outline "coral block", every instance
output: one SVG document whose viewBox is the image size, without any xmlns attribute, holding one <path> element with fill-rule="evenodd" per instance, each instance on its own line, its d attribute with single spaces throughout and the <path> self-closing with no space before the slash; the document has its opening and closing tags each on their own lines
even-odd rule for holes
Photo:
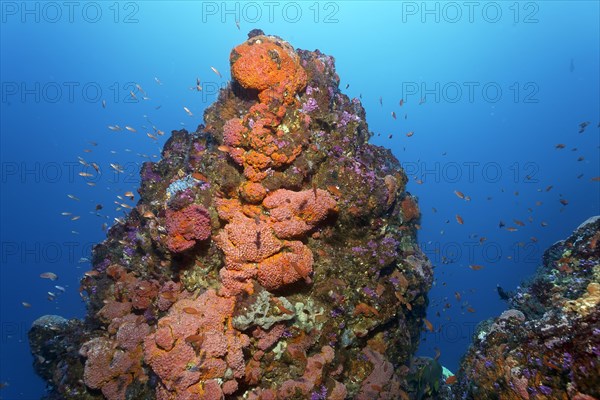
<svg viewBox="0 0 600 400">
<path fill-rule="evenodd" d="M 173 304 L 167 315 L 159 320 L 156 332 L 147 336 L 144 342 L 144 352 L 146 361 L 160 378 L 164 393 L 168 393 L 175 398 L 182 398 L 205 391 L 204 395 L 189 398 L 209 399 L 216 390 L 213 383 L 207 384 L 210 380 L 223 377 L 228 368 L 232 370 L 234 378 L 243 378 L 245 366 L 242 349 L 249 344 L 249 337 L 228 327 L 226 323 L 232 316 L 234 303 L 233 298 L 218 297 L 214 290 L 208 290 L 195 299 L 182 299 Z"/>
<path fill-rule="evenodd" d="M 283 286 L 297 281 L 303 279 L 310 281 L 308 278 L 312 271 L 313 261 L 313 255 L 309 248 L 298 241 L 285 241 L 283 250 L 275 255 L 264 260 L 259 264 L 257 274 L 257 280 L 262 286 L 268 290 L 276 290 Z"/>
<path fill-rule="evenodd" d="M 41 319 L 29 333 L 36 371 L 48 382 L 48 398 L 69 400 L 94 399 L 202 400 L 243 399 L 277 400 L 290 399 L 335 400 L 369 398 L 406 400 L 405 393 L 414 393 L 407 367 L 417 346 L 428 302 L 427 293 L 433 281 L 431 265 L 418 247 L 414 223 L 419 213 L 413 198 L 404 190 L 408 180 L 398 160 L 387 149 L 367 143 L 372 136 L 361 101 L 343 94 L 333 57 L 317 51 L 296 50 L 284 40 L 253 29 L 248 40 L 233 49 L 230 58 L 232 82 L 220 88 L 217 100 L 204 111 L 204 119 L 193 133 L 183 129 L 172 131 L 158 160 L 144 164 L 138 203 L 128 216 L 109 229 L 106 240 L 92 248 L 92 267 L 82 279 L 80 292 L 89 308 L 85 320 Z M 597 287 L 591 284 L 587 298 L 564 305 L 572 314 L 594 316 Z"/>
<path fill-rule="evenodd" d="M 284 239 L 300 236 L 309 231 L 325 218 L 332 212 L 336 211 L 337 207 L 335 199 L 326 191 L 319 189 L 296 192 L 284 189 L 280 189 L 268 195 L 263 202 L 264 207 L 269 209 L 271 226 L 278 237 Z"/>
<path fill-rule="evenodd" d="M 236 47 L 232 51 L 230 57 L 232 77 L 245 88 L 258 90 L 261 102 L 270 102 L 274 98 L 286 101 L 292 101 L 297 91 L 305 87 L 307 79 L 306 73 L 299 63 L 299 58 L 293 48 L 288 43 L 273 36 L 259 35 Z"/>
</svg>

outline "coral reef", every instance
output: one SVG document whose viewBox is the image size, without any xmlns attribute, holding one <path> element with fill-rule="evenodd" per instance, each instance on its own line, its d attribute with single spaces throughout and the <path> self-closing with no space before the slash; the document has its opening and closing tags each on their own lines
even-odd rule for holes
<svg viewBox="0 0 600 400">
<path fill-rule="evenodd" d="M 457 398 L 470 399 L 500 399 L 504 400 L 563 399 L 591 400 L 600 398 L 600 272 L 600 217 L 594 217 L 582 224 L 570 237 L 551 246 L 544 254 L 543 261 L 534 278 L 519 288 L 509 300 L 511 308 L 495 319 L 482 322 L 476 331 L 473 343 L 462 362 L 458 380 L 453 389 Z"/>
<path fill-rule="evenodd" d="M 409 366 L 418 342 L 432 279 L 432 267 L 415 243 L 419 211 L 415 198 L 405 191 L 406 175 L 390 151 L 367 143 L 371 136 L 360 101 L 341 94 L 333 58 L 318 51 L 296 50 L 282 39 L 254 30 L 247 41 L 233 49 L 230 57 L 232 82 L 220 92 L 218 100 L 205 111 L 204 122 L 195 132 L 173 131 L 157 163 L 146 162 L 141 170 L 140 201 L 127 217 L 110 228 L 106 240 L 93 248 L 92 269 L 84 274 L 80 289 L 89 309 L 84 322 L 50 317 L 33 325 L 30 335 L 36 370 L 49 384 L 48 399 L 288 399 L 407 399 Z"/>
</svg>

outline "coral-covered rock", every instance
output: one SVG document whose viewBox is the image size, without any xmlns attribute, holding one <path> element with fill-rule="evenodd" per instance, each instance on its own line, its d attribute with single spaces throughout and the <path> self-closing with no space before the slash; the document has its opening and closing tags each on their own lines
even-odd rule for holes
<svg viewBox="0 0 600 400">
<path fill-rule="evenodd" d="M 202 206 L 196 204 L 192 204 L 180 210 L 167 209 L 166 214 L 166 227 L 168 235 L 166 243 L 170 251 L 177 252 L 181 252 L 190 248 L 195 245 L 196 241 L 201 241 L 206 239 L 210 236 L 211 230 L 211 225 L 210 216 L 207 210 Z"/>
<path fill-rule="evenodd" d="M 275 290 L 280 288 L 285 285 L 293 283 L 302 279 L 310 282 L 309 275 L 311 274 L 313 265 L 313 256 L 310 249 L 298 241 L 285 241 L 282 251 L 262 261 L 259 265 L 257 271 L 257 280 L 266 290 Z"/>
<path fill-rule="evenodd" d="M 360 99 L 350 99 L 341 92 L 333 58 L 318 51 L 297 50 L 280 38 L 253 31 L 249 40 L 231 51 L 232 83 L 221 90 L 218 99 L 205 111 L 204 122 L 193 132 L 174 130 L 163 147 L 160 162 L 143 164 L 139 203 L 126 218 L 109 229 L 107 239 L 93 248 L 92 267 L 81 280 L 81 294 L 89 306 L 85 321 L 59 321 L 50 317 L 49 327 L 34 325 L 30 335 L 38 372 L 51 383 L 51 397 L 71 400 L 108 398 L 176 400 L 209 399 L 308 399 L 405 398 L 409 362 L 417 346 L 432 279 L 432 267 L 416 244 L 416 224 L 419 215 L 416 200 L 405 191 L 406 177 L 398 161 L 390 151 L 368 143 L 370 134 Z M 564 305 L 581 311 L 595 304 L 595 286 L 591 286 L 585 301 Z M 61 336 L 51 337 L 54 328 Z"/>
<path fill-rule="evenodd" d="M 270 218 L 265 221 L 258 218 L 252 219 L 242 213 L 241 204 L 236 201 L 220 202 L 220 215 L 230 221 L 214 240 L 225 253 L 225 268 L 220 272 L 223 283 L 222 294 L 235 295 L 244 291 L 253 293 L 253 285 L 249 280 L 256 277 L 259 283 L 268 290 L 274 290 L 303 279 L 307 281 L 312 270 L 313 258 L 311 250 L 299 241 L 288 241 L 279 239 L 299 236 L 308 231 L 327 216 L 328 212 L 335 208 L 335 200 L 326 192 L 321 190 L 316 197 L 312 191 L 297 192 L 278 190 L 271 195 L 262 203 L 270 213 Z M 240 211 L 234 212 L 235 207 L 239 207 Z"/>
<path fill-rule="evenodd" d="M 109 339 L 99 337 L 85 343 L 80 350 L 81 355 L 87 358 L 84 374 L 84 382 L 89 388 L 96 389 L 101 389 L 105 397 L 110 400 L 125 400 L 127 386 L 132 382 L 133 378 L 129 371 L 136 364 L 135 353 L 131 354 L 124 351 L 115 350 L 116 345 Z"/>
<path fill-rule="evenodd" d="M 266 189 L 262 184 L 254 182 L 248 181 L 243 183 L 240 187 L 240 194 L 243 200 L 247 202 L 252 204 L 259 203 L 264 199 L 267 193 Z"/>
<path fill-rule="evenodd" d="M 494 320 L 481 323 L 476 331 L 472 344 L 462 363 L 458 382 L 454 387 L 455 395 L 468 399 L 496 398 L 505 399 L 527 399 L 600 398 L 600 296 L 600 217 L 594 217 L 583 224 L 568 238 L 555 244 L 544 253 L 543 262 L 534 278 L 513 293 L 509 301 L 512 308 Z"/>
<path fill-rule="evenodd" d="M 269 210 L 270 220 L 272 228 L 277 236 L 282 239 L 287 239 L 299 236 L 308 232 L 337 208 L 335 199 L 326 191 L 319 189 L 297 192 L 281 189 L 270 194 L 263 202 L 264 207 Z"/>
<path fill-rule="evenodd" d="M 170 308 L 168 314 L 159 320 L 156 331 L 145 338 L 144 345 L 145 360 L 160 379 L 162 398 L 186 398 L 209 399 L 210 395 L 203 393 L 207 381 L 224 377 L 227 370 L 233 371 L 233 378 L 243 378 L 245 365 L 242 350 L 250 342 L 247 336 L 227 327 L 226 323 L 233 313 L 234 302 L 232 298 L 225 298 L 217 296 L 215 291 L 209 290 L 195 299 L 180 299 Z M 215 386 L 212 382 L 209 387 Z"/>
</svg>

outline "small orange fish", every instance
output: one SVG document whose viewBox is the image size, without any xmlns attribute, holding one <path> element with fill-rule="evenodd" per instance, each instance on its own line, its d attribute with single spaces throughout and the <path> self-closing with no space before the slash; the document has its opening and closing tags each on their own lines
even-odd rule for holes
<svg viewBox="0 0 600 400">
<path fill-rule="evenodd" d="M 562 373 L 563 368 L 560 367 L 554 363 L 547 359 L 549 358 L 545 357 L 543 362 L 544 364 L 545 365 L 557 371 L 561 371 Z"/>
<path fill-rule="evenodd" d="M 408 137 L 412 137 L 414 135 L 414 131 L 410 131 L 405 135 Z"/>
<path fill-rule="evenodd" d="M 204 175 L 198 172 L 193 172 L 192 175 L 193 178 L 199 180 L 206 182 L 208 182 L 208 178 Z"/>
<path fill-rule="evenodd" d="M 567 200 L 565 199 L 561 199 L 559 200 L 561 204 L 565 206 L 569 204 Z"/>
<path fill-rule="evenodd" d="M 185 342 L 189 343 L 193 343 L 202 344 L 204 340 L 204 334 L 197 334 L 195 335 L 191 335 L 185 338 Z"/>
<path fill-rule="evenodd" d="M 217 75 L 220 77 L 218 78 L 222 78 L 222 77 L 221 73 L 214 67 L 212 66 L 210 67 L 213 72 Z"/>
<path fill-rule="evenodd" d="M 155 218 L 154 212 L 153 214 L 151 211 L 146 211 L 145 213 L 144 211 L 143 217 L 146 218 Z"/>
<path fill-rule="evenodd" d="M 461 192 L 457 190 L 455 190 L 454 193 L 458 198 L 463 199 L 465 198 L 465 195 Z"/>
<path fill-rule="evenodd" d="M 194 315 L 199 314 L 199 312 L 196 308 L 190 307 L 186 307 L 182 309 L 185 313 Z"/>
<path fill-rule="evenodd" d="M 449 385 L 451 385 L 457 382 L 457 378 L 456 375 L 452 375 L 447 378 L 446 377 L 445 383 Z"/>
<path fill-rule="evenodd" d="M 600 176 L 596 176 L 598 177 L 593 177 L 589 180 L 596 182 L 599 182 L 600 180 Z"/>
<path fill-rule="evenodd" d="M 281 312 L 285 314 L 292 315 L 296 314 L 295 313 L 295 312 L 288 309 L 287 309 L 279 299 L 275 298 L 273 298 L 275 305 L 278 309 Z M 374 315 L 378 315 L 378 314 L 377 310 L 373 309 L 373 312 L 376 314 Z"/>
<path fill-rule="evenodd" d="M 479 241 L 481 245 L 482 244 L 488 239 L 485 237 L 480 237 Z"/>
<path fill-rule="evenodd" d="M 535 243 L 539 241 L 538 240 L 535 236 L 531 236 L 533 237 L 530 237 L 530 240 Z"/>
<path fill-rule="evenodd" d="M 471 307 L 468 307 L 467 310 L 468 312 L 473 313 L 477 311 L 473 308 Z"/>
<path fill-rule="evenodd" d="M 525 226 L 525 225 L 522 221 L 515 219 L 512 220 L 514 221 L 516 225 L 521 226 Z"/>
<path fill-rule="evenodd" d="M 166 291 L 168 292 L 161 292 L 159 295 L 160 297 L 165 299 L 166 300 L 172 301 L 176 299 L 176 297 L 175 293 Z"/>
<path fill-rule="evenodd" d="M 514 227 L 506 227 L 506 230 L 510 232 L 514 232 L 518 231 L 518 229 Z"/>
<path fill-rule="evenodd" d="M 434 330 L 434 328 L 431 322 L 428 320 L 424 318 L 423 319 L 423 320 L 428 331 L 433 332 Z"/>
<path fill-rule="evenodd" d="M 484 266 L 480 265 L 470 265 L 469 268 L 475 271 L 480 270 L 484 268 Z"/>
<path fill-rule="evenodd" d="M 565 148 L 565 144 L 559 143 L 560 144 L 556 144 L 555 147 L 557 149 L 563 149 Z"/>
<path fill-rule="evenodd" d="M 463 223 L 464 225 L 464 221 L 462 217 L 458 214 L 456 214 L 456 219 L 457 223 L 462 225 Z"/>
<path fill-rule="evenodd" d="M 55 273 L 51 272 L 45 272 L 41 274 L 40 273 L 40 278 L 47 279 L 54 281 L 58 279 L 58 277 Z"/>
<path fill-rule="evenodd" d="M 116 163 L 110 163 L 111 168 L 117 172 L 119 173 L 123 173 L 124 171 L 123 167 Z"/>
<path fill-rule="evenodd" d="M 96 270 L 89 270 L 91 271 L 86 271 L 84 274 L 84 276 L 89 277 L 96 277 L 100 275 L 100 273 Z"/>
<path fill-rule="evenodd" d="M 335 196 L 337 197 L 341 197 L 342 194 L 340 190 L 339 191 L 339 187 L 331 185 L 326 186 L 327 190 Z"/>
</svg>

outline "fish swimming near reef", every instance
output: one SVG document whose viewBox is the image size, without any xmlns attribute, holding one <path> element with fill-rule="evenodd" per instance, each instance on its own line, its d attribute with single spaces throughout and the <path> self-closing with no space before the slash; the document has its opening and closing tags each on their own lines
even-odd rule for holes
<svg viewBox="0 0 600 400">
<path fill-rule="evenodd" d="M 499 297 L 503 300 L 508 301 L 510 297 L 510 295 L 499 285 L 497 285 L 497 290 Z"/>
</svg>

